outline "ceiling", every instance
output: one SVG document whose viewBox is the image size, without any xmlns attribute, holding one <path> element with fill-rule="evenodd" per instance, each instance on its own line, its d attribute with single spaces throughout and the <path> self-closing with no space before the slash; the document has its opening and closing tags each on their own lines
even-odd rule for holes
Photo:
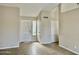
<svg viewBox="0 0 79 59">
<path fill-rule="evenodd" d="M 51 10 L 59 4 L 51 3 L 0 3 L 0 5 L 13 6 L 20 8 L 20 16 L 27 16 L 32 17 L 30 16 L 35 17 L 40 13 L 41 10 L 50 11 Z"/>
</svg>

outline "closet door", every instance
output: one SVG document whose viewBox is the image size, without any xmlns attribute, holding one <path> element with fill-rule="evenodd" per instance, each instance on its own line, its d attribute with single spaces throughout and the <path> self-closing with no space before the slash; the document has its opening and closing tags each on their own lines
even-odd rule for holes
<svg viewBox="0 0 79 59">
<path fill-rule="evenodd" d="M 51 25 L 50 20 L 46 19 L 41 19 L 40 24 L 40 43 L 45 44 L 47 44 L 52 42 L 51 37 Z"/>
<path fill-rule="evenodd" d="M 21 20 L 20 23 L 20 42 L 28 42 L 32 41 L 32 20 Z"/>
<path fill-rule="evenodd" d="M 3 6 L 0 6 L 1 10 L 0 9 L 1 14 L 0 21 L 0 25 L 1 31 L 0 29 L 1 34 L 0 32 L 1 37 L 0 42 L 0 49 L 4 49 L 9 48 L 19 47 L 19 36 L 18 38 L 19 34 L 19 9 L 15 7 L 9 7 L 5 6 L 7 7 Z"/>
</svg>

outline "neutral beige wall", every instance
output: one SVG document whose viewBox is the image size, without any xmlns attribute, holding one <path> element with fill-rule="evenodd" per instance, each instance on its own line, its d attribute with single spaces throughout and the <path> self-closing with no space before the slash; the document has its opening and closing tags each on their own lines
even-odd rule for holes
<svg viewBox="0 0 79 59">
<path fill-rule="evenodd" d="M 66 12 L 65 12 L 61 14 L 60 23 L 60 31 L 59 40 L 59 44 L 60 46 L 65 48 L 78 54 L 79 54 L 79 8 L 73 10 Z"/>
<path fill-rule="evenodd" d="M 0 41 L 0 49 L 10 48 L 14 47 L 18 47 L 19 45 L 19 36 L 18 38 L 19 34 L 19 9 L 15 7 L 14 7 L 0 6 L 0 30 L 1 28 L 0 33 L 1 31 L 0 36 L 1 34 Z"/>
</svg>

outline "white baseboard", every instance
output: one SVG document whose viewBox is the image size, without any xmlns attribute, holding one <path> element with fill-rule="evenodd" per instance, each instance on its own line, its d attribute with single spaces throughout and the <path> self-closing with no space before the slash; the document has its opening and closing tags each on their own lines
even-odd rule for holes
<svg viewBox="0 0 79 59">
<path fill-rule="evenodd" d="M 60 45 L 59 46 L 69 51 L 71 51 L 71 52 L 76 54 L 79 55 L 79 53 L 68 48 L 64 46 Z"/>
<path fill-rule="evenodd" d="M 48 44 L 53 42 L 38 42 L 41 44 Z"/>
<path fill-rule="evenodd" d="M 3 49 L 7 49 L 14 48 L 18 48 L 20 46 L 12 46 L 10 47 L 4 47 L 0 48 L 0 50 Z"/>
</svg>

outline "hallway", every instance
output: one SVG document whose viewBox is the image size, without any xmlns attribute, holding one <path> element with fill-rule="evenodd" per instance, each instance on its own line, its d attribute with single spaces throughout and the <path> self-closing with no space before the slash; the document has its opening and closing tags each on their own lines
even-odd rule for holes
<svg viewBox="0 0 79 59">
<path fill-rule="evenodd" d="M 0 50 L 0 55 L 75 55 L 75 54 L 68 51 L 64 49 L 59 47 L 57 43 L 53 43 L 44 45 L 41 45 L 41 44 L 37 42 L 32 42 L 34 43 L 31 42 L 29 43 L 21 43 L 19 48 L 10 49 L 4 50 Z"/>
</svg>

